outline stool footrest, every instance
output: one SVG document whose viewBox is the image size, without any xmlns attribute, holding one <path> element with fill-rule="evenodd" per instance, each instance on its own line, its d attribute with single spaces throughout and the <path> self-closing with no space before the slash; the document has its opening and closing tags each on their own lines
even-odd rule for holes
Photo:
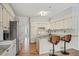
<svg viewBox="0 0 79 59">
<path fill-rule="evenodd" d="M 61 53 L 65 55 L 69 55 L 69 53 L 67 52 L 61 51 Z"/>
<path fill-rule="evenodd" d="M 54 54 L 53 54 L 49 54 L 49 56 L 58 56 Z"/>
</svg>

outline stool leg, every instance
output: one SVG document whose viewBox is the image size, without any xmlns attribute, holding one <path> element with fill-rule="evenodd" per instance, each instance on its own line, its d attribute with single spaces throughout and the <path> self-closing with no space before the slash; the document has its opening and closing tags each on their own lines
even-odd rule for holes
<svg viewBox="0 0 79 59">
<path fill-rule="evenodd" d="M 69 54 L 66 50 L 66 42 L 64 40 L 64 51 L 62 51 L 62 55 L 63 54 L 69 55 Z"/>
<path fill-rule="evenodd" d="M 53 56 L 54 54 L 54 43 L 53 45 Z"/>
<path fill-rule="evenodd" d="M 53 54 L 49 54 L 49 56 L 58 56 L 56 55 L 55 54 L 55 48 L 53 43 Z"/>
<path fill-rule="evenodd" d="M 64 52 L 66 52 L 66 42 L 64 40 Z"/>
</svg>

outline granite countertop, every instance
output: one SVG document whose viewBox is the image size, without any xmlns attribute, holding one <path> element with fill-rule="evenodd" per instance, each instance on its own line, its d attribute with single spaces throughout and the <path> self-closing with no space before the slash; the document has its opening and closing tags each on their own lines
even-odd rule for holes
<svg viewBox="0 0 79 59">
<path fill-rule="evenodd" d="M 6 50 L 11 46 L 9 45 L 0 45 L 0 55 L 2 55 L 5 51 Z"/>
<path fill-rule="evenodd" d="M 8 41 L 9 42 L 14 40 L 0 40 L 0 42 L 4 42 Z"/>
<path fill-rule="evenodd" d="M 49 35 L 40 35 L 36 37 L 36 39 L 40 39 L 49 38 Z M 65 35 L 68 35 L 66 34 L 57 34 L 62 37 Z M 74 35 L 72 34 L 73 37 L 77 37 L 79 35 Z M 52 35 L 53 35 L 53 34 L 52 33 Z"/>
</svg>

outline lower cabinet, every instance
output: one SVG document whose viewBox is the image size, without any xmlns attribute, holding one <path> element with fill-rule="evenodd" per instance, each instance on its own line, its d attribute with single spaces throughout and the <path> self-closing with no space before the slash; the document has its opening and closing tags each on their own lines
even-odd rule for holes
<svg viewBox="0 0 79 59">
<path fill-rule="evenodd" d="M 2 55 L 3 56 L 10 56 L 9 51 L 10 50 L 6 50 Z"/>
<path fill-rule="evenodd" d="M 11 45 L 6 51 L 5 49 L 5 52 L 1 55 L 4 56 L 15 56 L 16 54 L 16 44 Z"/>
<path fill-rule="evenodd" d="M 12 52 L 13 50 L 12 55 L 15 56 L 16 54 L 16 44 L 14 44 L 12 48 Z"/>
</svg>

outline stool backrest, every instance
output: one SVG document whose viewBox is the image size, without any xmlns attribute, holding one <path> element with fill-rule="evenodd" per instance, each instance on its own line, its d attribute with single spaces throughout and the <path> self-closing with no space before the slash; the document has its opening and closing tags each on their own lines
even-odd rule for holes
<svg viewBox="0 0 79 59">
<path fill-rule="evenodd" d="M 72 41 L 71 40 L 72 35 L 65 35 L 64 37 L 64 41 L 68 42 Z"/>
<path fill-rule="evenodd" d="M 56 35 L 52 35 L 50 38 L 50 41 L 54 44 L 58 44 L 60 40 L 60 36 Z"/>
</svg>

